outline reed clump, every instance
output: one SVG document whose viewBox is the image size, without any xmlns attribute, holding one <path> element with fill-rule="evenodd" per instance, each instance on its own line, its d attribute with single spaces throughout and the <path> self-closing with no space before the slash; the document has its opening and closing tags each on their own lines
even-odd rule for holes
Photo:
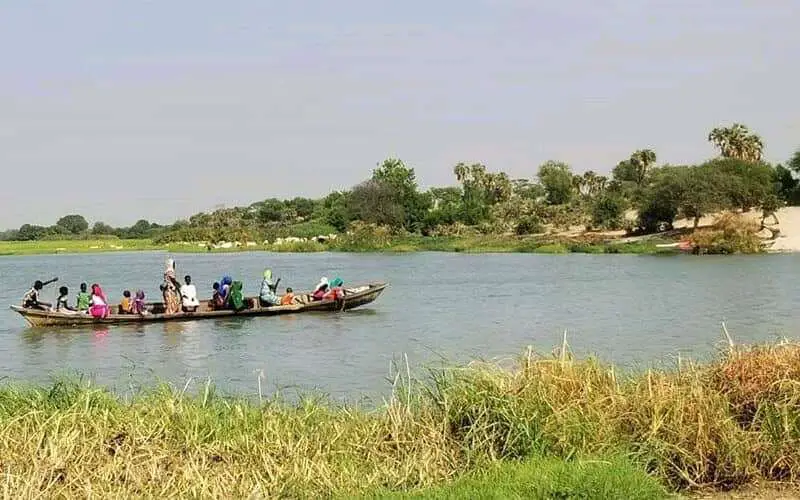
<svg viewBox="0 0 800 500">
<path fill-rule="evenodd" d="M 674 491 L 703 487 L 727 489 L 759 481 L 800 482 L 800 346 L 791 343 L 728 350 L 706 365 L 681 362 L 673 369 L 621 374 L 614 366 L 593 359 L 575 360 L 565 344 L 553 355 L 540 355 L 529 350 L 511 367 L 488 362 L 435 370 L 423 382 L 406 379 L 393 387 L 392 397 L 378 409 L 337 406 L 325 400 L 307 398 L 293 404 L 276 400 L 259 403 L 215 396 L 208 386 L 196 396 L 162 387 L 125 401 L 103 389 L 82 383 L 59 382 L 50 388 L 0 387 L 0 478 L 6 496 L 119 496 L 304 497 L 370 495 L 376 492 L 416 491 L 502 464 L 540 458 L 570 462 L 582 457 L 625 456 Z"/>
</svg>

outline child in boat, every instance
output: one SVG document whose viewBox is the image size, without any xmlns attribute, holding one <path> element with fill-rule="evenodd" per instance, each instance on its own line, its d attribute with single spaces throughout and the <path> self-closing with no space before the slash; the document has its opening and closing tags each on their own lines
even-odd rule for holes
<svg viewBox="0 0 800 500">
<path fill-rule="evenodd" d="M 132 303 L 131 310 L 132 314 L 145 315 L 149 313 L 146 308 L 145 301 L 145 295 L 142 290 L 138 290 Z"/>
<path fill-rule="evenodd" d="M 213 310 L 216 309 L 221 309 L 224 305 L 224 299 L 221 294 L 220 290 L 220 286 L 219 282 L 214 282 L 212 287 L 213 289 L 212 299 L 209 302 L 209 308 Z"/>
<path fill-rule="evenodd" d="M 90 308 L 91 296 L 87 291 L 87 283 L 80 283 L 80 291 L 77 296 L 76 305 L 76 309 L 79 311 L 86 311 Z"/>
<path fill-rule="evenodd" d="M 281 306 L 292 305 L 294 300 L 294 298 L 293 289 L 290 287 L 286 289 L 286 294 L 282 296 L 280 300 L 280 304 Z"/>
<path fill-rule="evenodd" d="M 55 308 L 57 312 L 66 313 L 73 313 L 78 311 L 68 305 L 68 298 L 69 292 L 68 287 L 62 286 L 59 290 L 59 295 L 57 299 Z"/>
<path fill-rule="evenodd" d="M 132 306 L 133 306 L 131 297 L 131 293 L 128 289 L 123 292 L 123 297 L 119 305 L 119 314 L 132 314 Z"/>
</svg>

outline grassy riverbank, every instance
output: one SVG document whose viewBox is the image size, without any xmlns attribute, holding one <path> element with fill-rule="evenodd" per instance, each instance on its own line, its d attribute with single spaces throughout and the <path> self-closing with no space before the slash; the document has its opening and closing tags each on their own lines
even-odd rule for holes
<svg viewBox="0 0 800 500">
<path fill-rule="evenodd" d="M 159 250 L 175 253 L 222 253 L 252 251 L 266 251 L 286 253 L 306 253 L 326 251 L 345 252 L 372 252 L 401 253 L 423 251 L 471 253 L 533 253 L 550 254 L 583 253 L 601 254 L 605 253 L 650 254 L 673 253 L 674 249 L 656 247 L 660 243 L 668 243 L 672 241 L 658 238 L 640 242 L 630 243 L 577 240 L 486 236 L 456 237 L 428 237 L 411 236 L 395 238 L 381 243 L 371 242 L 360 242 L 356 243 L 340 242 L 327 245 L 312 241 L 291 242 L 275 245 L 244 246 L 228 248 L 209 248 L 196 244 L 178 244 L 158 245 L 149 240 L 65 240 L 20 242 L 0 241 L 0 256 L 88 253 Z"/>
<path fill-rule="evenodd" d="M 48 388 L 0 387 L 0 464 L 4 491 L 17 497 L 46 496 L 282 496 L 299 497 L 338 496 L 436 498 L 468 496 L 568 496 L 612 491 L 620 498 L 659 498 L 667 491 L 684 491 L 701 487 L 727 489 L 762 481 L 800 482 L 800 345 L 785 344 L 732 351 L 706 366 L 682 362 L 673 370 L 624 375 L 618 369 L 594 360 L 573 360 L 566 351 L 552 358 L 525 353 L 513 367 L 484 364 L 434 371 L 427 382 L 403 380 L 388 403 L 377 410 L 337 406 L 320 399 L 306 399 L 294 405 L 275 400 L 258 403 L 218 397 L 206 386 L 193 395 L 161 388 L 125 402 L 100 389 L 63 382 Z"/>
</svg>

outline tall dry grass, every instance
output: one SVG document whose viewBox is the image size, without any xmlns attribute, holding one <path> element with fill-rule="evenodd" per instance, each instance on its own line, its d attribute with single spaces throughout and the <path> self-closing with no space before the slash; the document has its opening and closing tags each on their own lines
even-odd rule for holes
<svg viewBox="0 0 800 500">
<path fill-rule="evenodd" d="M 623 375 L 613 366 L 594 359 L 575 360 L 565 345 L 554 357 L 527 351 L 512 368 L 486 363 L 436 370 L 425 383 L 404 379 L 384 406 L 375 410 L 336 406 L 320 399 L 305 399 L 294 405 L 275 401 L 259 404 L 214 396 L 211 389 L 193 397 L 164 387 L 125 402 L 100 388 L 74 383 L 57 383 L 50 389 L 7 386 L 0 390 L 0 483 L 4 497 L 114 496 L 293 497 L 349 496 L 381 491 L 408 491 L 444 482 L 492 463 L 534 457 L 628 456 L 675 491 L 701 486 L 727 489 L 760 480 L 799 481 L 800 474 L 800 346 L 791 343 L 729 350 L 707 365 L 682 362 L 673 369 Z"/>
</svg>

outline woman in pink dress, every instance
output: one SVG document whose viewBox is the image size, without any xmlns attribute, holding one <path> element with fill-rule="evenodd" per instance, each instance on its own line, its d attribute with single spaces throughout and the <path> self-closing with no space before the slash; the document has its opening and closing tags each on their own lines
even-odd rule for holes
<svg viewBox="0 0 800 500">
<path fill-rule="evenodd" d="M 109 313 L 109 308 L 106 295 L 103 292 L 101 288 L 98 284 L 93 284 L 91 288 L 91 305 L 89 309 L 89 314 L 93 317 L 99 319 L 106 318 Z"/>
</svg>

